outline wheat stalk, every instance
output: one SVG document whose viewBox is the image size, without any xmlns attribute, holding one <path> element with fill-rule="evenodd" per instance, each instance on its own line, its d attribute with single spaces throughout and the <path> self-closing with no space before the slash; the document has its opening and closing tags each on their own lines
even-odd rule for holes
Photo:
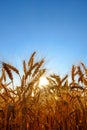
<svg viewBox="0 0 87 130">
<path fill-rule="evenodd" d="M 26 73 L 25 77 L 25 81 L 28 77 L 29 76 L 30 76 L 32 71 L 31 67 Z"/>
</svg>

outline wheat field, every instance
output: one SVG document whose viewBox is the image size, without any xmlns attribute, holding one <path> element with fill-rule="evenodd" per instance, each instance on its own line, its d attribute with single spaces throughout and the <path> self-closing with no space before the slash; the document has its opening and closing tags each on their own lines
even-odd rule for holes
<svg viewBox="0 0 87 130">
<path fill-rule="evenodd" d="M 12 65 L 9 64 L 5 62 L 0 62 L 1 67 L 0 74 L 0 130 L 86 130 L 87 128 L 87 68 L 83 62 L 82 62 L 78 65 L 73 65 L 70 74 L 66 74 L 65 76 L 61 78 L 60 75 L 55 74 L 55 73 L 47 75 L 46 78 L 48 80 L 48 84 L 45 86 L 44 84 L 42 90 L 39 86 L 39 81 L 41 77 L 45 74 L 47 69 L 44 66 L 45 59 L 44 58 L 39 61 L 35 61 L 36 52 L 33 52 L 30 57 L 27 63 L 24 59 L 22 64 L 23 70 L 23 75 L 21 75 L 18 69 Z M 15 79 L 14 72 L 20 81 L 18 85 L 16 86 L 14 85 Z"/>
</svg>

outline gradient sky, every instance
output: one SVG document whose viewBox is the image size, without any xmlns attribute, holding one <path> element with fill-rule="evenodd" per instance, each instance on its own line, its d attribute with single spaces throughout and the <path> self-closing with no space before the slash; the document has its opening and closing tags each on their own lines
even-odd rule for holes
<svg viewBox="0 0 87 130">
<path fill-rule="evenodd" d="M 28 59 L 28 58 L 33 51 L 37 51 L 37 55 L 41 58 L 46 57 L 46 63 L 45 63 L 49 70 L 51 70 L 57 73 L 64 74 L 70 71 L 72 65 L 75 64 L 79 63 L 79 61 L 83 61 L 86 65 L 87 63 L 87 0 L 0 0 L 0 60 L 4 60 L 4 61 L 12 63 L 15 67 L 15 65 L 20 68 L 23 59 Z"/>
</svg>

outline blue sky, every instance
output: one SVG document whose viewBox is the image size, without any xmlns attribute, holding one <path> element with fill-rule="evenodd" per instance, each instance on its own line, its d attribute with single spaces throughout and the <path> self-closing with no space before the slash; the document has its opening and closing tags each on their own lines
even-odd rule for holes
<svg viewBox="0 0 87 130">
<path fill-rule="evenodd" d="M 86 65 L 87 63 L 87 1 L 85 0 L 3 0 L 1 1 L 0 2 L 0 60 L 4 60 L 4 61 L 12 63 L 15 67 L 15 65 L 20 68 L 23 59 L 28 59 L 28 58 L 33 51 L 37 51 L 37 55 L 41 58 L 46 57 L 46 63 L 45 63 L 49 70 L 51 70 L 57 73 L 64 74 L 70 71 L 72 65 L 78 63 L 82 60 Z"/>
</svg>

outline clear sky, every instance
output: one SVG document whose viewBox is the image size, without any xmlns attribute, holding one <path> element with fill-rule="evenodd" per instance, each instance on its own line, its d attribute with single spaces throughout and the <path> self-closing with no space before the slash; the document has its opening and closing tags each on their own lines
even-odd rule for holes
<svg viewBox="0 0 87 130">
<path fill-rule="evenodd" d="M 4 60 L 13 64 L 19 67 L 23 59 L 27 59 L 33 51 L 37 51 L 38 53 L 38 57 L 46 57 L 46 66 L 50 69 L 56 72 L 63 74 L 67 73 L 71 68 L 72 65 L 78 63 L 80 60 L 87 64 L 87 0 L 0 0 L 0 60 Z"/>
</svg>

